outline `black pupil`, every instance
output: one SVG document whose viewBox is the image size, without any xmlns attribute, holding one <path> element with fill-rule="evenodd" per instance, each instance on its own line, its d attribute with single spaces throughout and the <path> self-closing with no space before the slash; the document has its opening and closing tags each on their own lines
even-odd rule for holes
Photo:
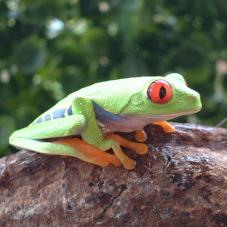
<svg viewBox="0 0 227 227">
<path fill-rule="evenodd" d="M 163 99 L 166 95 L 166 91 L 165 87 L 161 86 L 159 93 L 160 100 L 161 99 Z"/>
</svg>

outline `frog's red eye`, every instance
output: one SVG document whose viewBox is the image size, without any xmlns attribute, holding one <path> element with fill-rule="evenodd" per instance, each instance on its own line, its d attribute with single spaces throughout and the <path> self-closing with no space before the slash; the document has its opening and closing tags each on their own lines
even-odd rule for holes
<svg viewBox="0 0 227 227">
<path fill-rule="evenodd" d="M 172 88 L 169 84 L 169 83 L 163 80 L 156 80 L 150 85 L 147 91 L 148 98 L 153 102 L 159 104 L 164 104 L 170 101 L 172 97 Z"/>
</svg>

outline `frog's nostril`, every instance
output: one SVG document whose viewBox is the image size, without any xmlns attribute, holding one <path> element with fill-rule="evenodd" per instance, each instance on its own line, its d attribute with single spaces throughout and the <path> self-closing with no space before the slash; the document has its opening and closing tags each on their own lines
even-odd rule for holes
<svg viewBox="0 0 227 227">
<path fill-rule="evenodd" d="M 189 98 L 191 102 L 191 104 L 192 104 L 194 108 L 195 106 L 197 110 L 198 108 L 198 111 L 201 110 L 202 106 L 200 98 L 200 95 L 193 95 L 193 94 L 189 96 Z"/>
</svg>

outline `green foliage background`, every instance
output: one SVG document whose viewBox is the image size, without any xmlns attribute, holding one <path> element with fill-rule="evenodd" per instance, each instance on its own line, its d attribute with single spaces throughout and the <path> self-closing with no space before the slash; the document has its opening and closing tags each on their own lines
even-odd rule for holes
<svg viewBox="0 0 227 227">
<path fill-rule="evenodd" d="M 98 81 L 144 75 L 159 75 L 174 71 L 183 74 L 191 87 L 200 92 L 203 104 L 203 109 L 197 116 L 180 118 L 176 120 L 195 122 L 214 125 L 227 116 L 227 81 L 226 75 L 227 45 L 227 31 L 226 27 L 227 15 L 227 0 L 112 0 L 108 1 L 78 0 L 0 0 L 0 151 L 4 154 L 8 145 L 8 137 L 13 130 L 25 126 L 37 116 L 66 95 L 82 87 Z"/>
</svg>

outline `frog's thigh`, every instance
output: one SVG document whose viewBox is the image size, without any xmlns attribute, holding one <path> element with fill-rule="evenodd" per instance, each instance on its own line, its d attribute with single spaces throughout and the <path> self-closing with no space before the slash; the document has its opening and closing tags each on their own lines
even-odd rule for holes
<svg viewBox="0 0 227 227">
<path fill-rule="evenodd" d="M 11 136 L 10 140 L 13 138 L 20 138 L 39 139 L 43 139 L 61 137 L 75 135 L 79 135 L 85 126 L 85 119 L 83 115 L 71 115 L 73 116 L 68 116 L 64 118 L 55 119 L 43 122 L 30 125 L 24 129 L 18 130 Z"/>
<path fill-rule="evenodd" d="M 174 126 L 173 126 L 169 123 L 166 121 L 159 121 L 155 122 L 150 123 L 152 124 L 161 126 L 164 131 L 164 132 L 169 133 L 176 131 L 175 130 Z"/>
</svg>

